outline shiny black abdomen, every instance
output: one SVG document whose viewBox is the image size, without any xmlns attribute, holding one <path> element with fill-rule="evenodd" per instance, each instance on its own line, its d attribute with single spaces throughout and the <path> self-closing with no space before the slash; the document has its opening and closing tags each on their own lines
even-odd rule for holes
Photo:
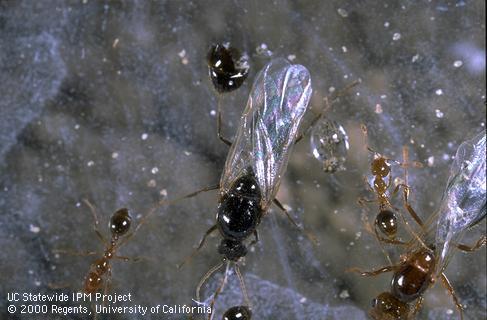
<svg viewBox="0 0 487 320">
<path fill-rule="evenodd" d="M 262 197 L 261 192 L 254 175 L 252 172 L 237 179 L 227 193 L 221 198 L 218 209 L 217 218 L 217 224 L 222 236 L 226 239 L 237 241 L 242 241 L 253 233 L 259 223 L 262 216 L 262 210 L 260 206 Z"/>
</svg>

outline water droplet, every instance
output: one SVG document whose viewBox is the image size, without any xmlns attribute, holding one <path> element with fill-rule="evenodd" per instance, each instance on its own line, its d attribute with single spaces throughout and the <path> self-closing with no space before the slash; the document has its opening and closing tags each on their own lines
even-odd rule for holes
<svg viewBox="0 0 487 320">
<path fill-rule="evenodd" d="M 459 60 L 455 60 L 457 61 L 454 61 L 453 66 L 456 68 L 458 68 L 462 66 L 463 65 L 463 61 Z"/>
<path fill-rule="evenodd" d="M 322 118 L 312 129 L 310 140 L 312 153 L 315 158 L 322 162 L 324 171 L 326 172 L 333 173 L 345 170 L 344 164 L 346 160 L 347 153 L 349 148 L 348 137 L 343 127 L 336 122 L 327 118 Z"/>
<path fill-rule="evenodd" d="M 395 33 L 394 32 L 393 37 L 392 39 L 395 41 L 397 41 L 401 39 L 401 34 L 399 33 Z"/>
<path fill-rule="evenodd" d="M 340 16 L 344 18 L 348 17 L 348 13 L 345 9 L 339 8 L 337 11 Z"/>
</svg>

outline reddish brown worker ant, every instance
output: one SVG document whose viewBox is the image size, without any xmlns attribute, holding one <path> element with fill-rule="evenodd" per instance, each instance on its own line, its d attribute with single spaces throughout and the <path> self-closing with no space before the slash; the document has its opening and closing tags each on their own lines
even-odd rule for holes
<svg viewBox="0 0 487 320">
<path fill-rule="evenodd" d="M 409 199 L 410 187 L 408 186 L 407 169 L 411 164 L 409 163 L 409 150 L 405 145 L 402 150 L 403 162 L 399 162 L 390 158 L 384 156 L 371 148 L 365 141 L 366 149 L 373 154 L 374 158 L 371 163 L 370 168 L 370 172 L 374 177 L 372 186 L 365 178 L 368 189 L 376 195 L 376 199 L 369 199 L 359 198 L 358 203 L 363 206 L 366 203 L 378 203 L 379 212 L 375 218 L 373 231 L 380 242 L 392 244 L 405 244 L 397 238 L 398 226 L 397 212 L 400 211 L 392 205 L 391 200 L 398 192 L 402 187 L 403 191 L 404 205 L 411 216 L 419 225 L 422 225 L 421 219 L 412 208 L 409 203 Z M 404 182 L 397 184 L 391 192 L 393 181 L 391 169 L 391 162 L 397 162 L 404 170 Z M 367 141 L 367 129 L 365 125 L 360 125 L 365 138 Z M 416 167 L 422 167 L 421 163 L 414 161 L 412 165 Z M 367 224 L 369 231 L 371 227 Z M 404 221 L 407 225 L 405 218 Z"/>
<path fill-rule="evenodd" d="M 472 139 L 461 144 L 457 152 L 439 209 L 431 216 L 425 225 L 408 203 L 408 210 L 418 218 L 417 222 L 421 228 L 421 234 L 413 234 L 413 238 L 407 244 L 405 254 L 401 255 L 399 263 L 390 265 L 373 271 L 365 271 L 355 268 L 348 270 L 364 276 L 373 276 L 388 272 L 393 272 L 390 291 L 381 293 L 373 300 L 372 307 L 369 313 L 372 318 L 378 320 L 405 320 L 414 318 L 421 307 L 425 291 L 433 285 L 438 278 L 451 296 L 459 312 L 460 319 L 463 319 L 463 308 L 450 282 L 444 273 L 455 249 L 470 252 L 477 250 L 486 244 L 487 239 L 484 234 L 472 247 L 458 243 L 464 232 L 484 221 L 486 214 L 486 159 L 485 154 L 486 138 L 485 131 Z"/>
<path fill-rule="evenodd" d="M 94 222 L 94 231 L 101 242 L 106 246 L 102 257 L 94 261 L 91 265 L 89 271 L 84 280 L 83 289 L 84 293 L 94 293 L 100 291 L 103 287 L 106 294 L 111 278 L 111 263 L 112 259 L 117 259 L 125 261 L 138 261 L 140 258 L 131 258 L 115 254 L 136 232 L 145 221 L 155 210 L 158 206 L 151 209 L 148 214 L 143 217 L 133 231 L 129 233 L 132 222 L 132 218 L 127 208 L 122 208 L 115 211 L 110 220 L 109 227 L 111 234 L 110 241 L 107 241 L 98 228 L 99 222 L 96 208 L 87 200 L 83 198 L 83 201 L 89 208 L 93 216 Z M 99 252 L 92 251 L 86 252 L 76 252 L 65 250 L 54 250 L 54 253 L 62 253 L 83 256 L 89 256 L 99 254 Z"/>
</svg>

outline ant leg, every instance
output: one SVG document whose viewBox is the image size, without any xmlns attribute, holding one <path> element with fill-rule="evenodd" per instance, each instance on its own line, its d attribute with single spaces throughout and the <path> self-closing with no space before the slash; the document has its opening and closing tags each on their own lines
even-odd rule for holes
<svg viewBox="0 0 487 320">
<path fill-rule="evenodd" d="M 473 246 L 470 246 L 462 244 L 456 244 L 455 246 L 460 250 L 466 252 L 473 252 L 477 250 L 483 246 L 486 245 L 487 239 L 487 238 L 484 234 Z"/>
<path fill-rule="evenodd" d="M 248 247 L 251 247 L 258 243 L 259 239 L 258 233 L 257 230 L 254 230 L 253 235 L 254 233 L 254 240 L 253 240 L 249 243 Z"/>
<path fill-rule="evenodd" d="M 418 301 L 416 302 L 412 315 L 414 319 L 414 316 L 418 313 L 421 308 L 423 304 L 424 299 L 421 295 L 418 299 Z"/>
<path fill-rule="evenodd" d="M 235 271 L 239 280 L 242 293 L 244 297 L 245 304 L 250 308 L 251 308 L 250 299 L 249 299 L 245 284 L 244 279 L 240 271 L 239 265 L 235 264 Z"/>
<path fill-rule="evenodd" d="M 223 288 L 227 281 L 228 271 L 230 263 L 228 262 L 227 261 L 227 266 L 225 270 L 224 276 L 219 287 L 218 287 L 213 296 L 212 300 L 210 304 L 210 308 L 211 310 L 209 315 L 208 320 L 210 320 L 213 318 L 214 304 L 215 304 L 218 297 L 218 296 L 223 289 Z"/>
<path fill-rule="evenodd" d="M 86 199 L 82 199 L 86 206 L 87 205 L 91 212 L 93 216 L 94 222 L 94 227 L 93 225 L 94 230 L 98 237 L 102 242 L 102 243 L 107 244 L 107 242 L 105 238 L 103 236 L 98 229 L 99 222 L 98 218 L 98 214 L 96 208 Z"/>
<path fill-rule="evenodd" d="M 397 269 L 397 266 L 396 266 L 390 265 L 392 266 L 387 266 L 376 270 L 370 271 L 364 271 L 358 268 L 350 268 L 344 271 L 347 272 L 352 272 L 360 274 L 362 276 L 368 277 L 373 276 L 379 275 L 380 274 L 389 272 L 393 271 Z"/>
<path fill-rule="evenodd" d="M 218 100 L 218 105 L 217 124 L 217 135 L 220 140 L 228 146 L 232 146 L 232 142 L 222 136 L 221 129 L 222 116 L 221 115 L 221 97 L 219 97 Z"/>
<path fill-rule="evenodd" d="M 60 249 L 56 249 L 52 251 L 55 254 L 62 254 L 76 256 L 85 256 L 100 255 L 100 253 L 95 251 L 76 251 Z"/>
<path fill-rule="evenodd" d="M 454 290 L 446 275 L 442 272 L 441 274 L 441 278 L 443 286 L 445 287 L 451 296 L 458 310 L 460 315 L 460 319 L 463 319 L 463 307 L 459 301 L 457 296 L 456 295 Z"/>
<path fill-rule="evenodd" d="M 217 226 L 216 224 L 212 226 L 212 227 L 208 229 L 203 237 L 200 241 L 198 246 L 190 255 L 185 258 L 183 262 L 178 265 L 177 264 L 177 269 L 179 269 L 185 264 L 191 260 L 198 251 L 202 248 L 205 243 L 208 236 L 216 230 L 217 230 Z"/>
<path fill-rule="evenodd" d="M 217 265 L 211 268 L 201 279 L 196 289 L 196 302 L 199 303 L 201 302 L 200 297 L 200 292 L 201 288 L 211 275 L 220 269 L 224 264 L 224 262 L 222 262 Z M 228 267 L 228 262 L 227 264 L 227 269 Z"/>
<path fill-rule="evenodd" d="M 273 201 L 273 202 L 286 216 L 291 223 L 299 230 L 304 233 L 307 237 L 313 244 L 318 245 L 319 243 L 316 236 L 302 227 L 293 219 L 289 213 L 276 197 Z"/>
<path fill-rule="evenodd" d="M 215 185 L 213 185 L 205 187 L 201 189 L 186 195 L 180 197 L 170 202 L 173 203 L 174 203 L 184 199 L 190 198 L 200 194 L 201 193 L 214 190 L 219 189 L 219 184 Z"/>
<path fill-rule="evenodd" d="M 366 207 L 366 203 L 373 203 L 377 202 L 377 199 L 368 199 L 361 197 L 359 199 L 358 197 L 357 203 L 363 207 Z"/>
</svg>

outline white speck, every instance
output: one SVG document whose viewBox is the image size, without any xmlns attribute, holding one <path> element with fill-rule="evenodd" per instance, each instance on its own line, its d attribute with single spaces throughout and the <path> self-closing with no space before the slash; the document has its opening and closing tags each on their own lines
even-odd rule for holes
<svg viewBox="0 0 487 320">
<path fill-rule="evenodd" d="M 356 231 L 355 238 L 357 241 L 361 236 L 362 234 L 359 230 L 357 233 Z"/>
<path fill-rule="evenodd" d="M 393 36 L 392 40 L 393 39 L 395 41 L 400 40 L 401 38 L 401 34 L 399 33 L 394 33 Z"/>
<path fill-rule="evenodd" d="M 216 111 L 215 110 L 211 110 L 210 113 L 211 116 L 216 116 Z"/>
<path fill-rule="evenodd" d="M 333 87 L 331 87 L 328 89 L 329 93 L 331 93 L 335 92 L 336 88 L 335 90 L 335 87 L 331 86 Z"/>
<path fill-rule="evenodd" d="M 306 297 L 302 297 L 299 302 L 302 304 L 306 302 L 307 300 L 307 298 Z"/>
<path fill-rule="evenodd" d="M 350 297 L 348 290 L 344 289 L 346 290 L 342 290 L 344 291 L 340 292 L 339 297 L 342 299 L 346 299 Z"/>
<path fill-rule="evenodd" d="M 451 157 L 447 154 L 443 154 L 442 158 L 444 161 L 448 161 L 450 158 Z"/>
<path fill-rule="evenodd" d="M 34 283 L 36 286 L 40 286 L 41 284 L 42 283 L 38 280 L 35 280 Z"/>
<path fill-rule="evenodd" d="M 384 24 L 384 27 L 387 28 L 391 25 L 390 24 L 387 20 Z"/>
<path fill-rule="evenodd" d="M 439 96 L 443 95 L 443 93 L 442 89 L 437 89 L 435 92 L 435 94 Z"/>
<path fill-rule="evenodd" d="M 28 269 L 28 274 L 32 275 L 33 273 L 34 275 L 34 271 L 30 269 L 29 271 Z"/>
<path fill-rule="evenodd" d="M 119 42 L 119 38 L 116 38 L 113 43 L 112 46 L 114 48 L 116 48 Z"/>
<path fill-rule="evenodd" d="M 444 114 L 441 110 L 437 109 L 436 108 L 435 113 L 437 118 L 443 118 Z"/>
<path fill-rule="evenodd" d="M 348 17 L 348 13 L 345 9 L 339 8 L 337 11 L 340 16 L 344 18 Z"/>
<path fill-rule="evenodd" d="M 293 61 L 296 59 L 296 55 L 292 54 L 288 55 L 287 59 L 292 62 Z"/>
<path fill-rule="evenodd" d="M 78 201 L 75 205 L 75 207 L 79 208 L 81 205 L 80 201 L 79 203 Z"/>
<path fill-rule="evenodd" d="M 267 44 L 263 43 L 256 48 L 256 53 L 259 55 L 268 56 L 269 58 L 273 54 L 271 50 L 269 50 Z"/>
<path fill-rule="evenodd" d="M 33 233 L 38 233 L 40 232 L 40 228 L 37 226 L 30 224 L 29 227 L 29 231 Z"/>
<path fill-rule="evenodd" d="M 153 179 L 151 179 L 147 184 L 148 187 L 152 187 L 150 188 L 156 187 L 157 184 L 155 180 Z"/>
<path fill-rule="evenodd" d="M 342 46 L 342 49 L 343 53 L 347 53 L 348 51 L 348 50 L 346 46 Z"/>
<path fill-rule="evenodd" d="M 160 192 L 160 196 L 161 195 L 165 197 L 167 197 L 168 194 L 166 189 L 162 189 Z"/>
<path fill-rule="evenodd" d="M 183 50 L 181 50 L 178 54 L 180 58 L 184 58 L 186 56 L 186 52 L 184 48 Z"/>
<path fill-rule="evenodd" d="M 382 106 L 380 104 L 376 104 L 375 109 L 375 113 L 380 114 L 383 112 Z"/>
<path fill-rule="evenodd" d="M 147 133 L 143 133 L 141 136 L 142 141 L 143 140 L 146 140 L 148 138 L 148 134 Z"/>
<path fill-rule="evenodd" d="M 154 167 L 151 169 L 151 173 L 153 174 L 157 174 L 159 171 L 160 170 L 156 167 Z"/>
<path fill-rule="evenodd" d="M 456 68 L 458 68 L 462 66 L 463 65 L 463 61 L 459 60 L 455 60 L 457 61 L 454 61 L 453 66 Z"/>
<path fill-rule="evenodd" d="M 117 152 L 113 152 L 111 156 L 113 159 L 117 159 L 119 155 Z"/>
<path fill-rule="evenodd" d="M 446 314 L 450 315 L 453 314 L 453 310 L 451 309 L 447 309 L 446 312 Z"/>
<path fill-rule="evenodd" d="M 414 62 L 418 61 L 419 57 L 419 54 L 417 54 L 413 56 L 411 61 L 413 62 L 411 63 L 416 63 Z"/>
<path fill-rule="evenodd" d="M 191 154 L 192 153 L 188 151 L 184 151 L 184 153 L 186 156 L 190 156 Z"/>
<path fill-rule="evenodd" d="M 91 167 L 95 164 L 94 161 L 91 160 L 87 162 L 87 166 L 90 167 Z"/>
<path fill-rule="evenodd" d="M 387 95 L 383 94 L 385 95 L 381 95 L 380 98 L 382 99 L 386 99 L 387 97 Z"/>
<path fill-rule="evenodd" d="M 347 231 L 346 228 L 341 228 L 340 231 L 341 232 L 343 233 Z"/>
<path fill-rule="evenodd" d="M 74 127 L 75 130 L 78 130 L 80 127 L 79 123 L 78 125 L 77 123 Z"/>
</svg>

